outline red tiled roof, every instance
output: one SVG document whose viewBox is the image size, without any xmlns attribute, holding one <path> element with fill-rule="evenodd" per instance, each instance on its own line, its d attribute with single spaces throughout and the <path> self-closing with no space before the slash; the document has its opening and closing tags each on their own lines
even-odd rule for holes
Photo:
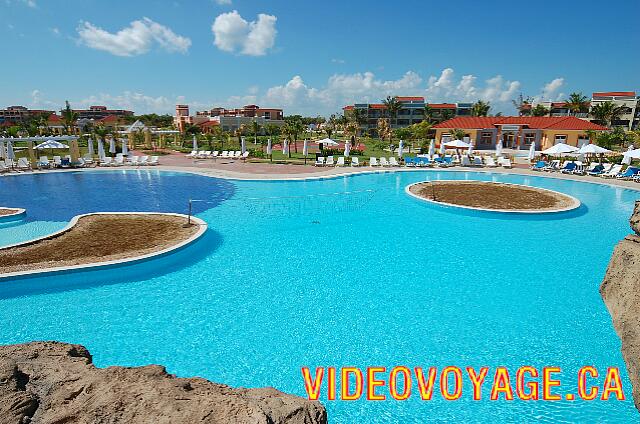
<svg viewBox="0 0 640 424">
<path fill-rule="evenodd" d="M 443 128 L 480 129 L 491 128 L 498 125 L 522 125 L 532 129 L 548 129 L 571 130 L 607 130 L 607 128 L 573 116 L 559 117 L 529 117 L 512 116 L 508 117 L 458 117 L 445 121 L 434 126 L 434 128 Z"/>
<path fill-rule="evenodd" d="M 48 119 L 49 122 L 61 122 L 61 118 L 59 116 L 55 114 L 51 114 Z"/>
<path fill-rule="evenodd" d="M 632 91 L 627 91 L 629 92 L 596 92 L 592 93 L 592 97 L 609 96 L 621 96 L 619 97 L 626 96 L 630 96 L 632 97 L 636 95 L 636 93 Z"/>
<path fill-rule="evenodd" d="M 428 106 L 433 109 L 454 109 L 456 108 L 456 104 L 444 103 L 429 103 Z"/>
<path fill-rule="evenodd" d="M 370 104 L 369 107 L 375 109 L 386 109 L 386 106 L 383 104 Z"/>
<path fill-rule="evenodd" d="M 424 101 L 424 97 L 418 96 L 398 96 L 395 98 L 399 101 Z"/>
<path fill-rule="evenodd" d="M 219 124 L 219 122 L 215 121 L 206 121 L 196 125 L 203 127 L 207 127 L 218 126 Z"/>
<path fill-rule="evenodd" d="M 567 104 L 567 102 L 552 102 L 551 105 L 551 107 L 565 107 Z"/>
<path fill-rule="evenodd" d="M 343 110 L 350 110 L 354 109 L 354 106 L 352 105 L 347 105 L 349 106 L 345 106 L 344 105 Z"/>
</svg>

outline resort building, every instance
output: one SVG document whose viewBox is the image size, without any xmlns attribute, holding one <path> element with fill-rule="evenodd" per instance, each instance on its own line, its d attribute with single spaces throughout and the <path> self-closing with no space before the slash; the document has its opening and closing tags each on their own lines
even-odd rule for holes
<svg viewBox="0 0 640 424">
<path fill-rule="evenodd" d="M 0 124 L 4 124 L 4 126 L 11 125 L 16 125 L 26 121 L 29 119 L 40 116 L 44 114 L 52 115 L 55 111 L 47 110 L 39 110 L 29 109 L 23 106 L 10 106 L 5 109 L 0 110 Z"/>
<path fill-rule="evenodd" d="M 396 118 L 390 121 L 391 128 L 402 128 L 422 122 L 427 116 L 431 122 L 440 122 L 458 116 L 471 116 L 472 103 L 426 103 L 424 97 L 416 96 L 397 96 L 396 98 L 401 105 Z M 377 134 L 377 121 L 381 118 L 391 118 L 385 105 L 381 103 L 358 103 L 343 107 L 344 114 L 347 115 L 356 109 L 364 118 L 360 128 L 362 132 L 374 136 Z"/>
<path fill-rule="evenodd" d="M 464 130 L 465 134 L 474 144 L 476 149 L 495 149 L 498 140 L 502 140 L 504 148 L 529 148 L 534 142 L 537 150 L 542 150 L 561 142 L 574 146 L 580 146 L 590 141 L 586 131 L 605 131 L 609 128 L 573 116 L 557 117 L 540 117 L 512 116 L 510 117 L 458 117 L 445 121 L 434 126 L 436 133 L 435 137 L 438 144 L 450 140 L 454 129 Z"/>
<path fill-rule="evenodd" d="M 618 126 L 630 130 L 638 128 L 640 125 L 640 96 L 637 96 L 635 92 L 631 91 L 632 92 L 595 92 L 592 94 L 591 107 L 606 102 L 612 102 L 617 107 L 622 107 L 624 112 L 618 119 L 611 122 L 612 126 Z"/>
<path fill-rule="evenodd" d="M 73 111 L 79 114 L 78 119 L 90 119 L 95 121 L 100 120 L 106 118 L 110 116 L 114 116 L 118 118 L 122 118 L 128 116 L 133 116 L 134 112 L 133 111 L 118 109 L 109 109 L 105 106 L 90 106 L 90 109 L 78 109 Z"/>
<path fill-rule="evenodd" d="M 216 107 L 206 111 L 199 111 L 193 116 L 189 116 L 189 105 L 176 105 L 176 114 L 174 118 L 174 124 L 178 130 L 183 131 L 186 125 L 198 125 L 202 132 L 208 133 L 217 127 L 225 131 L 234 131 L 243 125 L 249 127 L 253 122 L 257 122 L 262 128 L 269 124 L 280 126 L 285 124 L 283 109 L 273 108 L 261 108 L 256 105 L 247 105 L 241 108 L 231 109 Z"/>
</svg>

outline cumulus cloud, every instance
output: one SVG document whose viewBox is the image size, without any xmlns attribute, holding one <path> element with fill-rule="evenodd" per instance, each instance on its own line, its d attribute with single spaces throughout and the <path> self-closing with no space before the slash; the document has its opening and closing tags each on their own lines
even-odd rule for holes
<svg viewBox="0 0 640 424">
<path fill-rule="evenodd" d="M 113 34 L 88 22 L 81 22 L 77 29 L 81 43 L 91 48 L 108 52 L 117 56 L 129 57 L 143 54 L 149 51 L 155 43 L 168 52 L 186 53 L 191 45 L 191 39 L 176 34 L 170 29 L 145 17 L 141 20 L 132 21 L 129 26 Z"/>
<path fill-rule="evenodd" d="M 458 79 L 455 75 L 453 68 L 445 68 L 439 76 L 430 76 L 427 83 L 426 94 L 427 100 L 431 102 L 470 102 L 480 100 L 496 103 L 504 103 L 509 102 L 516 96 L 520 89 L 521 85 L 520 81 L 513 81 L 505 80 L 500 74 L 485 81 L 483 86 L 477 86 L 477 77 L 473 75 L 464 75 Z"/>
<path fill-rule="evenodd" d="M 556 78 L 549 82 L 550 83 L 545 84 L 540 95 L 536 96 L 540 100 L 558 100 L 564 97 L 564 93 L 559 92 L 560 88 L 564 85 L 564 78 Z"/>
<path fill-rule="evenodd" d="M 235 52 L 246 55 L 257 56 L 261 56 L 266 54 L 268 50 L 274 46 L 277 33 L 275 24 L 277 19 L 274 15 L 259 14 L 257 21 L 248 22 L 235 10 L 231 12 L 220 14 L 214 21 L 211 28 L 214 36 L 214 43 L 219 49 L 229 52 Z"/>
</svg>

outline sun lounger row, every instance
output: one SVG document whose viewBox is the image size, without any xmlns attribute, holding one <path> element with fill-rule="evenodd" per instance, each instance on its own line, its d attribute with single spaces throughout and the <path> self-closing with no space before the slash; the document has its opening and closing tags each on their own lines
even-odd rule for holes
<svg viewBox="0 0 640 424">
<path fill-rule="evenodd" d="M 314 166 L 325 167 L 323 166 L 334 167 L 332 166 L 340 167 L 347 166 L 344 156 L 339 156 L 336 161 L 333 156 L 328 156 L 326 157 L 317 157 Z M 360 166 L 359 157 L 350 157 L 350 166 L 355 167 Z"/>
<path fill-rule="evenodd" d="M 20 158 L 16 161 L 9 159 L 0 160 L 0 173 L 29 171 L 33 169 L 27 158 L 22 157 L 24 158 Z"/>
<path fill-rule="evenodd" d="M 436 155 L 431 159 L 425 156 L 409 157 L 404 157 L 404 162 L 406 167 L 426 167 L 437 166 L 442 167 L 453 166 L 458 162 L 451 156 L 440 157 Z M 488 156 L 486 157 L 477 156 L 471 157 L 467 155 L 463 155 L 460 161 L 460 166 L 471 167 L 496 167 L 501 166 L 505 168 L 511 168 L 512 166 L 511 162 L 508 158 L 498 157 L 496 162 L 493 157 Z"/>
<path fill-rule="evenodd" d="M 550 172 L 560 172 L 565 174 L 582 175 L 599 176 L 605 178 L 625 179 L 640 182 L 640 167 L 629 166 L 623 171 L 624 165 L 619 164 L 599 163 L 595 162 L 586 166 L 580 161 L 566 161 L 562 164 L 560 160 L 552 160 L 551 162 L 539 161 L 531 167 L 532 170 Z"/>
<path fill-rule="evenodd" d="M 132 156 L 125 159 L 123 155 L 119 154 L 115 158 L 107 157 L 101 159 L 99 165 L 101 167 L 113 167 L 129 165 L 132 166 L 152 166 L 159 165 L 159 156 Z"/>
<path fill-rule="evenodd" d="M 245 150 L 245 154 L 240 151 L 222 151 L 221 153 L 218 151 L 193 151 L 185 156 L 187 157 L 197 159 L 213 159 L 217 158 L 232 159 L 245 159 L 249 156 L 249 152 Z"/>
</svg>

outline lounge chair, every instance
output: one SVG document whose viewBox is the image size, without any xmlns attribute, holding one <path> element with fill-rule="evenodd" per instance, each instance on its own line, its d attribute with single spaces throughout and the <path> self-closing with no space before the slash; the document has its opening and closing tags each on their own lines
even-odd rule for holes
<svg viewBox="0 0 640 424">
<path fill-rule="evenodd" d="M 226 151 L 222 151 L 221 157 L 224 158 L 228 158 L 229 155 L 227 154 L 230 152 Z"/>
<path fill-rule="evenodd" d="M 206 151 L 198 151 L 197 155 L 194 157 L 199 158 L 204 158 L 205 152 Z"/>
<path fill-rule="evenodd" d="M 337 167 L 341 167 L 345 166 L 344 156 L 339 156 L 335 165 Z"/>
<path fill-rule="evenodd" d="M 26 171 L 27 170 L 32 170 L 30 162 L 27 160 L 28 159 L 23 157 L 18 159 L 17 164 L 16 166 L 18 170 Z"/>
<path fill-rule="evenodd" d="M 334 166 L 335 164 L 334 160 L 334 156 L 328 156 L 326 160 L 326 166 Z"/>
<path fill-rule="evenodd" d="M 317 157 L 315 162 L 314 165 L 315 166 L 321 167 L 325 165 L 325 157 Z"/>
<path fill-rule="evenodd" d="M 249 156 L 250 152 L 249 151 L 246 151 L 241 155 L 240 159 L 244 161 L 246 161 L 246 160 Z"/>
<path fill-rule="evenodd" d="M 512 164 L 510 159 L 507 158 L 503 158 L 502 163 L 501 161 L 501 166 L 508 169 L 512 168 Z"/>
<path fill-rule="evenodd" d="M 416 165 L 419 167 L 430 167 L 434 165 L 434 162 L 430 161 L 428 157 L 423 157 L 425 156 L 421 157 L 417 157 L 416 160 Z"/>
<path fill-rule="evenodd" d="M 609 171 L 613 165 L 614 164 L 597 164 L 594 168 L 593 170 L 586 172 L 591 176 L 599 176 Z"/>
<path fill-rule="evenodd" d="M 82 157 L 86 166 L 92 165 L 94 162 L 93 158 L 91 154 L 87 153 Z"/>
<path fill-rule="evenodd" d="M 49 161 L 47 156 L 41 156 L 38 162 L 37 161 L 37 166 L 40 168 L 50 168 L 52 165 Z"/>
<path fill-rule="evenodd" d="M 389 167 L 390 165 L 388 161 L 385 157 L 380 157 L 379 161 L 381 166 L 384 167 Z"/>
<path fill-rule="evenodd" d="M 234 159 L 238 159 L 242 156 L 242 152 L 240 151 L 235 151 L 234 155 L 233 156 Z"/>
<path fill-rule="evenodd" d="M 570 174 L 577 169 L 577 164 L 574 162 L 569 162 L 565 163 L 564 167 L 560 169 L 560 171 L 561 173 Z"/>
<path fill-rule="evenodd" d="M 400 166 L 395 157 L 391 157 L 390 156 L 389 161 L 390 166 L 394 167 L 398 167 Z"/>
<path fill-rule="evenodd" d="M 403 159 L 404 159 L 404 166 L 407 167 L 413 167 L 417 166 L 417 161 L 414 160 L 417 159 L 417 158 L 405 156 Z"/>
<path fill-rule="evenodd" d="M 552 172 L 556 171 L 560 169 L 560 160 L 553 160 L 541 170 L 548 172 Z"/>
<path fill-rule="evenodd" d="M 462 158 L 461 162 L 461 166 L 467 167 L 471 167 L 472 165 L 471 163 L 468 155 L 463 155 Z"/>
<path fill-rule="evenodd" d="M 353 157 L 351 160 L 351 166 L 354 167 L 358 167 L 360 165 L 359 162 L 359 158 L 357 157 Z"/>
<path fill-rule="evenodd" d="M 585 168 L 583 162 L 579 161 L 577 161 L 573 163 L 575 163 L 576 167 L 571 173 L 577 175 L 584 175 L 585 173 Z"/>
<path fill-rule="evenodd" d="M 60 167 L 62 164 L 61 157 L 59 156 L 53 156 L 53 167 Z"/>
<path fill-rule="evenodd" d="M 548 164 L 547 162 L 543 160 L 539 160 L 535 164 L 531 166 L 531 170 L 537 171 L 541 171 L 548 166 Z"/>
<path fill-rule="evenodd" d="M 0 173 L 4 173 L 12 171 L 11 170 L 11 169 L 5 165 L 4 161 L 0 161 Z"/>
<path fill-rule="evenodd" d="M 619 174 L 622 169 L 623 165 L 617 164 L 615 165 L 614 165 L 607 171 L 602 174 L 601 173 L 601 177 L 606 178 L 614 178 Z"/>
<path fill-rule="evenodd" d="M 148 165 L 149 164 L 148 159 L 149 161 L 149 156 L 145 155 L 146 156 L 141 156 L 139 160 L 139 165 L 144 166 Z"/>
<path fill-rule="evenodd" d="M 639 182 L 640 184 L 640 172 L 638 173 L 631 178 L 631 180 L 635 182 Z"/>
<path fill-rule="evenodd" d="M 125 164 L 124 161 L 124 157 L 121 155 L 118 156 L 117 155 L 114 161 L 112 161 L 111 166 L 115 166 L 117 167 L 122 166 Z"/>
<path fill-rule="evenodd" d="M 112 160 L 112 158 L 110 157 L 105 157 L 101 159 L 100 160 L 99 166 L 104 167 L 111 166 Z"/>
<path fill-rule="evenodd" d="M 481 156 L 474 156 L 474 157 L 472 165 L 478 167 L 483 167 L 484 165 Z"/>
<path fill-rule="evenodd" d="M 198 155 L 198 151 L 194 150 L 192 151 L 190 151 L 192 152 L 184 156 L 191 158 L 195 158 Z"/>
<path fill-rule="evenodd" d="M 596 162 L 592 162 L 592 163 L 587 166 L 588 167 L 583 167 L 582 172 L 579 174 L 583 175 L 587 174 L 594 171 L 594 170 L 597 167 L 601 166 L 600 164 Z M 578 174 L 577 171 L 576 174 Z"/>
<path fill-rule="evenodd" d="M 151 156 L 150 161 L 149 159 L 148 165 L 152 166 L 159 165 L 159 156 Z"/>
<path fill-rule="evenodd" d="M 618 179 L 630 180 L 631 179 L 640 172 L 640 168 L 630 166 L 623 172 L 619 173 L 616 177 Z"/>
<path fill-rule="evenodd" d="M 376 157 L 370 157 L 370 166 L 375 167 L 380 165 Z"/>
<path fill-rule="evenodd" d="M 128 164 L 133 166 L 137 166 L 138 165 L 139 157 L 137 156 L 131 156 L 130 158 L 129 156 Z"/>
<path fill-rule="evenodd" d="M 485 165 L 488 167 L 496 167 L 498 166 L 492 156 L 487 156 L 485 159 Z"/>
<path fill-rule="evenodd" d="M 213 151 L 212 156 L 213 160 L 214 159 L 218 157 L 220 152 L 218 151 Z"/>
</svg>

